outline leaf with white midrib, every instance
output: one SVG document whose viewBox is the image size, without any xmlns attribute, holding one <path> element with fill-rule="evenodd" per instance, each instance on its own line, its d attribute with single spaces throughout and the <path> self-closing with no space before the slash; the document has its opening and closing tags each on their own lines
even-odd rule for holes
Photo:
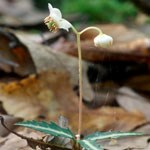
<svg viewBox="0 0 150 150">
<path fill-rule="evenodd" d="M 98 145 L 95 141 L 89 140 L 78 140 L 78 142 L 82 147 L 83 148 L 87 150 L 103 150 L 102 146 L 101 148 L 100 145 Z"/>
<path fill-rule="evenodd" d="M 55 123 L 53 122 L 48 123 L 43 121 L 40 122 L 36 121 L 32 120 L 34 121 L 27 121 L 16 123 L 16 125 L 22 126 L 33 129 L 39 131 L 43 132 L 47 134 L 53 135 L 54 136 L 58 136 L 68 138 L 74 139 L 75 138 L 73 134 L 69 128 L 62 128 Z"/>
<path fill-rule="evenodd" d="M 114 132 L 111 131 L 109 132 L 97 132 L 89 135 L 84 138 L 84 139 L 89 140 L 96 140 L 107 139 L 118 138 L 130 136 L 140 136 L 145 134 L 138 132 L 120 132 L 112 131 Z"/>
</svg>

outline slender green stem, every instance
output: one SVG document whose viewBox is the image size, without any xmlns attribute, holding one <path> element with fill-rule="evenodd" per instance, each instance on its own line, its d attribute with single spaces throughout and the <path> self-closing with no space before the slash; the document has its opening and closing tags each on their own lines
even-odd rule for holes
<svg viewBox="0 0 150 150">
<path fill-rule="evenodd" d="M 96 30 L 100 33 L 98 34 L 102 34 L 102 32 L 98 27 L 90 26 L 92 27 L 88 27 L 84 29 L 80 32 L 79 31 L 80 35 L 88 30 L 92 30 L 90 29 Z"/>
<path fill-rule="evenodd" d="M 72 25 L 72 29 L 75 34 L 76 34 L 77 40 L 78 54 L 78 62 L 79 76 L 79 113 L 78 118 L 79 116 L 78 120 L 79 118 L 78 123 L 78 129 L 77 140 L 80 140 L 81 131 L 82 127 L 82 102 L 83 92 L 82 77 L 82 58 L 81 47 L 80 34 Z"/>
<path fill-rule="evenodd" d="M 81 131 L 82 127 L 82 104 L 83 90 L 82 75 L 82 59 L 81 44 L 80 37 L 82 33 L 86 32 L 88 30 L 93 29 L 98 31 L 100 35 L 101 33 L 102 35 L 102 32 L 99 28 L 95 27 L 89 27 L 85 29 L 80 32 L 77 31 L 74 27 L 73 25 L 72 28 L 72 29 L 75 34 L 76 34 L 77 39 L 78 53 L 78 57 L 79 61 L 78 61 L 79 77 L 79 116 L 78 125 L 78 129 L 77 140 L 80 140 Z"/>
<path fill-rule="evenodd" d="M 72 27 L 71 27 L 73 31 L 76 35 L 79 34 L 79 33 L 73 25 Z"/>
<path fill-rule="evenodd" d="M 80 38 L 80 34 L 77 34 L 77 38 L 78 52 L 78 56 L 79 60 L 78 64 L 79 68 L 79 115 L 78 130 L 78 135 L 80 136 L 81 135 L 82 123 L 82 101 L 83 93 L 82 89 L 83 91 L 82 85 L 83 87 L 82 82 L 82 60 L 81 45 Z M 80 140 L 80 137 L 79 138 Z"/>
</svg>

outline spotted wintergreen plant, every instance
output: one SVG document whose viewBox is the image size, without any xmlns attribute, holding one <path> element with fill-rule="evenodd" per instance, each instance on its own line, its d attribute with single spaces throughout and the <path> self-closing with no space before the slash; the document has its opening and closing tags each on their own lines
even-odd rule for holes
<svg viewBox="0 0 150 150">
<path fill-rule="evenodd" d="M 25 140 L 26 140 L 29 146 L 34 149 L 37 147 L 41 148 L 42 150 L 44 149 L 51 148 L 51 150 L 83 150 L 81 149 L 88 150 L 103 150 L 103 147 L 99 144 L 97 142 L 98 140 L 115 139 L 123 137 L 132 136 L 139 136 L 144 135 L 143 133 L 131 132 L 111 132 L 113 131 L 107 132 L 98 132 L 88 135 L 80 140 L 76 138 L 76 137 L 73 133 L 68 127 L 68 123 L 67 125 L 64 125 L 64 121 L 65 123 L 67 119 L 62 116 L 59 117 L 59 125 L 53 122 L 48 123 L 43 121 L 40 122 L 36 121 L 29 121 L 19 122 L 15 124 L 18 125 L 33 129 L 39 131 L 40 131 L 46 134 L 42 139 L 35 139 L 23 136 L 11 130 L 6 126 L 4 118 L 1 115 L 0 118 L 0 122 L 3 127 L 12 133 Z"/>
<path fill-rule="evenodd" d="M 70 139 L 72 144 L 71 149 L 76 150 L 81 150 L 82 148 L 88 150 L 99 150 L 103 149 L 98 143 L 97 145 L 97 140 L 118 138 L 129 136 L 136 136 L 143 135 L 142 133 L 130 132 L 97 132 L 90 135 L 82 139 L 81 138 L 82 118 L 82 93 L 83 95 L 82 88 L 82 60 L 80 38 L 81 35 L 88 30 L 94 30 L 98 31 L 98 35 L 94 38 L 94 45 L 98 47 L 102 47 L 105 48 L 111 45 L 112 45 L 113 41 L 112 37 L 103 33 L 99 28 L 92 26 L 93 27 L 88 27 L 79 32 L 76 29 L 72 24 L 63 18 L 60 10 L 56 8 L 53 8 L 51 4 L 48 4 L 48 6 L 50 13 L 44 20 L 44 22 L 47 26 L 49 30 L 53 32 L 57 32 L 59 29 L 63 29 L 67 31 L 69 31 L 69 29 L 72 29 L 75 34 L 77 38 L 78 53 L 79 63 L 79 114 L 78 129 L 78 133 L 75 135 L 71 132 L 69 128 L 65 128 L 65 129 L 59 126 L 53 122 L 50 123 L 33 121 L 28 121 L 17 123 L 17 125 L 18 125 L 34 129 L 51 135 L 55 137 L 61 137 L 65 138 Z"/>
<path fill-rule="evenodd" d="M 99 28 L 95 27 L 88 27 L 79 32 L 76 29 L 71 23 L 64 19 L 62 17 L 61 11 L 57 8 L 53 8 L 51 4 L 49 2 L 48 7 L 50 12 L 49 16 L 47 16 L 44 20 L 44 22 L 47 26 L 50 31 L 55 32 L 59 30 L 61 28 L 67 31 L 69 31 L 71 28 L 76 35 L 77 39 L 78 52 L 79 62 L 79 115 L 78 128 L 78 132 L 77 137 L 80 139 L 81 130 L 82 126 L 82 99 L 83 95 L 82 86 L 82 60 L 81 49 L 80 38 L 81 34 L 82 34 L 88 30 L 94 30 L 98 31 L 98 35 L 94 38 L 94 45 L 98 47 L 103 47 L 105 48 L 111 45 L 112 45 L 113 41 L 112 37 L 108 36 L 110 35 L 103 34 L 103 33 Z"/>
<path fill-rule="evenodd" d="M 70 139 L 70 143 L 72 143 L 70 147 L 70 149 L 77 150 L 81 150 L 82 148 L 88 150 L 103 150 L 103 147 L 99 144 L 96 142 L 99 140 L 111 139 L 115 139 L 123 137 L 132 136 L 138 136 L 143 135 L 143 133 L 135 132 L 111 132 L 113 131 L 105 132 L 98 132 L 91 134 L 87 136 L 82 139 L 77 139 L 75 135 L 73 133 L 69 128 L 65 128 L 61 127 L 55 123 L 53 122 L 48 123 L 41 121 L 43 122 L 31 121 L 23 121 L 25 122 L 16 123 L 16 125 L 25 126 L 23 127 L 31 128 L 35 130 L 43 132 L 52 136 L 59 137 L 63 137 L 69 139 Z M 62 148 L 63 150 L 63 147 L 60 146 L 60 150 Z"/>
</svg>

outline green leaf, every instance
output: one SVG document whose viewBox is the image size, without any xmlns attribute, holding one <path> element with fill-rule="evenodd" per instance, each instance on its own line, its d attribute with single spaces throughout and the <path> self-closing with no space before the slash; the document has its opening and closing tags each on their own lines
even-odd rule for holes
<svg viewBox="0 0 150 150">
<path fill-rule="evenodd" d="M 103 150 L 102 146 L 101 148 L 100 145 L 98 145 L 95 141 L 87 140 L 78 140 L 78 142 L 84 149 L 89 150 Z"/>
<path fill-rule="evenodd" d="M 131 136 L 140 136 L 145 134 L 138 132 L 118 132 L 112 131 L 114 132 L 109 131 L 111 132 L 97 132 L 89 135 L 84 138 L 84 139 L 89 140 L 99 140 L 103 139 L 116 138 L 124 137 Z"/>
<path fill-rule="evenodd" d="M 53 122 L 47 123 L 43 121 L 41 122 L 36 121 L 32 120 L 34 121 L 27 121 L 16 123 L 16 125 L 22 126 L 33 129 L 39 131 L 43 132 L 47 134 L 51 134 L 50 135 L 63 137 L 73 139 L 75 138 L 74 135 L 69 128 L 62 128 L 55 123 Z"/>
</svg>

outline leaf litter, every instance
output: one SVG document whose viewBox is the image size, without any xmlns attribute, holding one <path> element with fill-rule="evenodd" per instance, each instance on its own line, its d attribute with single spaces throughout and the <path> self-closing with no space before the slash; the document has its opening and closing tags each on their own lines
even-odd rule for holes
<svg viewBox="0 0 150 150">
<path fill-rule="evenodd" d="M 73 90 L 73 86 L 77 85 L 77 59 L 55 51 L 57 50 L 53 47 L 54 50 L 50 50 L 50 48 L 24 39 L 23 35 L 14 32 L 24 44 L 28 46 L 37 70 L 38 70 L 38 74 L 30 76 L 20 80 L 7 83 L 0 83 L 0 91 L 1 99 L 8 114 L 12 114 L 15 116 L 21 117 L 25 119 L 35 119 L 40 117 L 38 116 L 43 116 L 48 120 L 57 120 L 57 116 L 61 114 L 68 118 L 71 127 L 75 132 L 77 128 L 77 123 L 78 115 L 77 117 L 78 110 L 76 109 L 78 105 L 78 97 Z M 125 94 L 120 96 L 118 101 L 119 85 L 117 80 L 117 85 L 118 91 L 114 93 L 116 100 L 121 107 L 104 106 L 94 109 L 88 108 L 84 104 L 83 120 L 84 124 L 83 129 L 83 134 L 85 135 L 94 131 L 103 131 L 114 130 L 129 131 L 134 130 L 141 126 L 146 126 L 148 121 L 142 108 L 136 110 L 132 107 L 125 106 L 128 96 L 133 94 Z M 91 46 L 92 41 L 90 41 L 89 35 L 84 35 L 83 48 L 83 56 L 84 60 L 90 60 L 91 63 L 105 60 L 118 61 L 119 58 L 122 62 L 132 61 L 137 62 L 141 58 L 141 62 L 147 64 L 148 56 L 147 50 L 149 45 L 145 45 L 145 35 L 140 33 L 132 32 L 125 28 L 119 25 L 120 26 L 116 26 L 118 32 L 113 33 L 116 40 L 116 45 L 110 50 L 97 49 Z M 106 149 L 124 149 L 129 147 L 133 149 L 140 148 L 148 148 L 149 146 L 147 141 L 148 137 L 139 137 L 139 139 L 135 139 L 135 143 L 130 139 L 126 138 L 126 140 L 122 139 L 121 143 L 118 139 L 116 147 L 108 144 L 109 142 L 103 144 Z M 0 148 L 8 150 L 12 148 L 11 145 L 16 146 L 16 149 L 30 149 L 25 141 L 19 139 L 11 134 L 1 139 L 1 146 Z M 61 50 L 65 45 L 68 49 L 66 53 L 76 56 L 76 46 L 73 44 L 67 41 L 66 46 L 63 42 Z M 86 73 L 87 69 L 86 68 L 84 76 L 88 91 L 92 91 L 93 92 Z M 113 32 L 110 27 L 106 26 L 107 32 Z M 142 99 L 137 106 L 143 103 L 143 99 L 138 95 L 137 97 Z M 30 131 L 26 134 L 34 134 L 33 137 L 36 138 L 34 132 Z M 89 63 L 85 62 L 84 61 L 85 67 L 89 68 Z M 60 62 L 63 62 L 64 67 L 63 68 Z M 139 45 L 141 46 L 140 51 L 138 50 Z M 123 49 L 124 49 L 129 51 L 120 51 Z M 127 41 L 126 45 L 122 42 Z M 91 97 L 90 101 L 95 98 Z M 22 131 L 25 136 L 26 132 Z M 139 52 L 143 56 L 139 56 Z M 129 86 L 132 86 L 131 81 Z M 74 46 L 67 46 L 70 44 Z M 86 41 L 87 36 L 89 39 Z M 135 36 L 138 39 L 134 39 Z M 132 38 L 133 42 L 130 42 Z M 141 144 L 138 144 L 140 140 Z M 73 64 L 73 67 L 70 65 Z M 123 34 L 119 33 L 123 32 Z"/>
</svg>

